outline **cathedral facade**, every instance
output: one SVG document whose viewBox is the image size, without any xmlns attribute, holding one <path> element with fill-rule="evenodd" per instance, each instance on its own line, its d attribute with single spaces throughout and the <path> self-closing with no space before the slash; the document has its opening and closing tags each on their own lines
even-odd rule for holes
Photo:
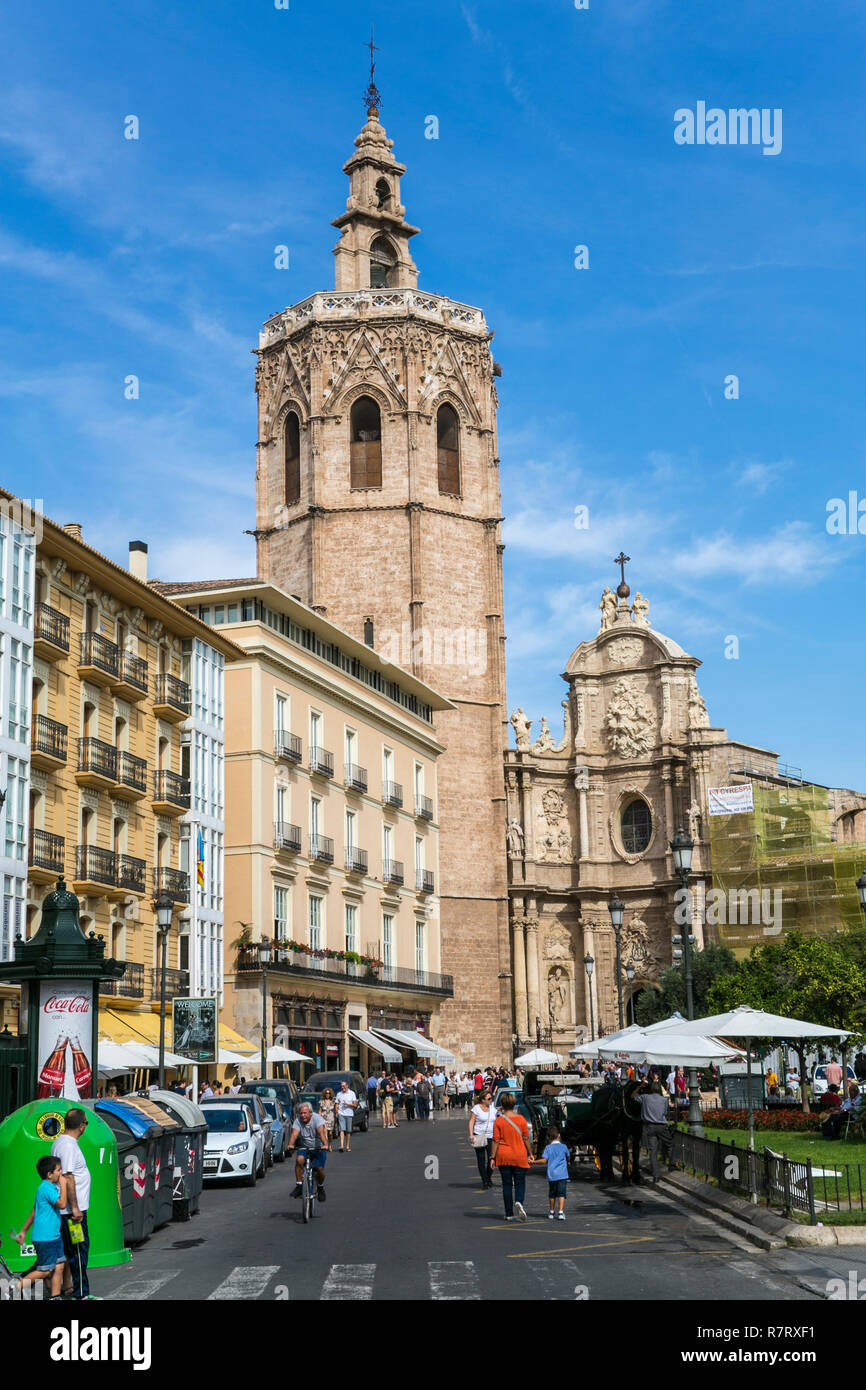
<svg viewBox="0 0 866 1390">
<path fill-rule="evenodd" d="M 497 397 L 490 331 L 480 309 L 421 291 L 409 243 L 418 229 L 406 221 L 399 164 L 379 117 L 374 90 L 366 121 L 344 170 L 350 179 L 346 210 L 336 219 L 335 284 L 268 320 L 260 337 L 257 374 L 259 417 L 256 530 L 259 579 L 278 586 L 372 647 L 386 680 L 390 664 L 403 666 L 447 698 L 452 708 L 436 713 L 436 734 L 443 746 L 435 789 L 417 784 L 411 789 L 418 826 L 416 870 L 421 873 L 425 819 L 434 814 L 440 828 L 436 894 L 419 899 L 419 911 L 440 916 L 443 969 L 455 977 L 455 998 L 443 1006 L 437 1040 L 464 1061 L 505 1059 L 511 1052 L 512 1024 L 502 749 L 506 739 L 501 520 L 496 424 Z"/>
</svg>

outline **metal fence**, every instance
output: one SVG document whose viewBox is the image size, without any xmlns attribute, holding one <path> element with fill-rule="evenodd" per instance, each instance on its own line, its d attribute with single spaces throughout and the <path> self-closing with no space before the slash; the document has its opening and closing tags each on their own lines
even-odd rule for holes
<svg viewBox="0 0 866 1390">
<path fill-rule="evenodd" d="M 787 1215 L 797 1211 L 808 1215 L 811 1224 L 816 1224 L 816 1188 L 811 1159 L 801 1162 L 793 1161 L 768 1149 L 749 1150 L 728 1142 L 695 1137 L 680 1131 L 674 1137 L 672 1158 L 684 1168 L 714 1180 L 720 1189 L 766 1201 L 767 1205 L 780 1207 Z"/>
</svg>

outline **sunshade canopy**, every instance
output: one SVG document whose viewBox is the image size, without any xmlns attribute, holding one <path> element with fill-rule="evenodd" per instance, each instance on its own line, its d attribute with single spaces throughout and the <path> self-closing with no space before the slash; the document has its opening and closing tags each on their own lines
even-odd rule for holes
<svg viewBox="0 0 866 1390">
<path fill-rule="evenodd" d="M 557 1063 L 560 1059 L 558 1054 L 540 1048 L 536 1048 L 515 1059 L 515 1064 L 524 1067 L 531 1067 Z"/>
<path fill-rule="evenodd" d="M 849 1032 L 801 1020 L 778 1015 L 744 1005 L 724 1013 L 691 1020 L 681 1020 L 670 1028 L 695 1034 L 742 1038 L 776 1038 L 781 1040 L 823 1038 L 845 1039 Z"/>
<path fill-rule="evenodd" d="M 368 1030 L 349 1029 L 350 1036 L 361 1042 L 370 1049 L 381 1055 L 383 1061 L 398 1064 L 402 1062 L 402 1056 L 397 1050 Z"/>
</svg>

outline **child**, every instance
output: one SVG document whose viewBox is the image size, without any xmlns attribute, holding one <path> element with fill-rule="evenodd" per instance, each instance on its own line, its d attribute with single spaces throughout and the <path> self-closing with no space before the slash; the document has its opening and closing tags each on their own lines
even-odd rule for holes
<svg viewBox="0 0 866 1390">
<path fill-rule="evenodd" d="M 37 1191 L 33 1209 L 21 1231 L 14 1236 L 20 1247 L 24 1244 L 27 1231 L 32 1227 L 32 1239 L 36 1252 L 36 1266 L 21 1279 L 21 1284 L 50 1279 L 51 1301 L 59 1301 L 65 1258 L 61 1236 L 60 1208 L 66 1205 L 66 1184 L 62 1174 L 62 1165 L 58 1158 L 47 1155 L 37 1161 L 36 1168 L 41 1181 Z"/>
<path fill-rule="evenodd" d="M 565 1204 L 569 1177 L 568 1172 L 569 1149 L 560 1139 L 560 1132 L 557 1126 L 551 1125 L 547 1132 L 548 1143 L 543 1152 L 542 1159 L 547 1165 L 549 1205 L 549 1219 L 565 1220 Z M 558 1202 L 558 1212 L 554 1211 Z"/>
</svg>

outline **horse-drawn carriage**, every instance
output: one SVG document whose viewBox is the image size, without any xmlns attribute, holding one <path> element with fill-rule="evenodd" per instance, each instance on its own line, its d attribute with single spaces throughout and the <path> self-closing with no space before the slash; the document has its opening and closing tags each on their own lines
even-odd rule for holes
<svg viewBox="0 0 866 1390">
<path fill-rule="evenodd" d="M 540 1157 L 547 1142 L 547 1130 L 552 1123 L 559 1128 L 562 1140 L 570 1150 L 572 1166 L 594 1159 L 600 1171 L 602 1180 L 613 1181 L 613 1155 L 616 1148 L 622 1146 L 622 1182 L 640 1182 L 639 1154 L 642 1124 L 639 1106 L 632 1097 L 640 1082 L 628 1082 L 624 1086 L 611 1076 L 584 1076 L 579 1073 L 561 1073 L 530 1071 L 525 1075 L 523 1087 L 517 1099 L 517 1107 L 532 1127 L 535 1156 Z"/>
</svg>

